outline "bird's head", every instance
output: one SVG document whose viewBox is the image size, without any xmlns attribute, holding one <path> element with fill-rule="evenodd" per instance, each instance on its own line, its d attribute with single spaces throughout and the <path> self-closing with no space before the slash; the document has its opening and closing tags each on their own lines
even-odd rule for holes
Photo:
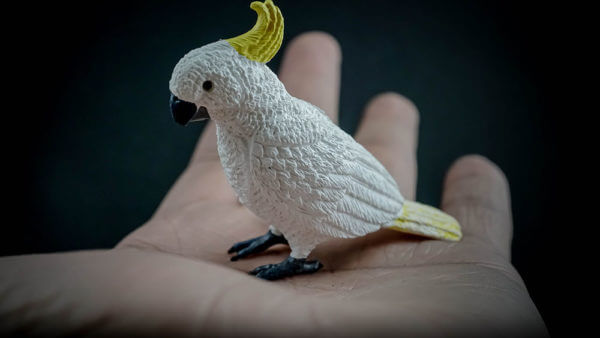
<svg viewBox="0 0 600 338">
<path fill-rule="evenodd" d="M 241 111 L 250 111 L 260 102 L 273 95 L 270 91 L 280 91 L 283 87 L 277 77 L 265 64 L 277 53 L 283 38 L 283 18 L 279 9 L 271 0 L 267 0 L 263 3 L 256 1 L 251 4 L 251 8 L 257 12 L 258 16 L 255 26 L 248 32 L 232 39 L 220 40 L 193 50 L 184 56 L 175 67 L 169 85 L 171 93 L 170 103 L 171 111 L 176 122 L 185 125 L 191 122 L 211 118 L 219 122 L 238 119 Z"/>
</svg>

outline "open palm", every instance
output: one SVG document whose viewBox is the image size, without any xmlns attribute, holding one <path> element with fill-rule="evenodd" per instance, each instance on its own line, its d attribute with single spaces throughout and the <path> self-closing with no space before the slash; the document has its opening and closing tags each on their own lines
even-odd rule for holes
<svg viewBox="0 0 600 338">
<path fill-rule="evenodd" d="M 151 220 L 128 236 L 119 244 L 116 251 L 132 248 L 178 255 L 200 262 L 204 279 L 201 287 L 210 289 L 209 294 L 220 295 L 204 309 L 216 319 L 215 332 L 251 332 L 248 325 L 258 332 L 273 332 L 277 328 L 295 327 L 305 333 L 324 329 L 341 333 L 407 332 L 422 333 L 456 332 L 485 330 L 489 333 L 505 332 L 509 329 L 524 332 L 544 332 L 543 323 L 519 275 L 510 263 L 510 247 L 512 228 L 508 184 L 502 172 L 488 160 L 478 156 L 467 156 L 457 161 L 447 173 L 442 200 L 442 209 L 459 220 L 465 237 L 458 243 L 430 240 L 385 229 L 357 239 L 332 240 L 317 247 L 311 254 L 325 265 L 318 273 L 290 278 L 275 282 L 265 282 L 245 273 L 260 265 L 279 262 L 289 255 L 289 248 L 280 244 L 263 253 L 234 262 L 230 261 L 226 251 L 232 244 L 264 233 L 268 225 L 240 204 L 226 180 L 217 154 L 215 130 L 212 122 L 207 127 L 187 168 L 167 196 Z M 408 199 L 415 199 L 418 115 L 415 106 L 397 94 L 388 93 L 377 96 L 368 105 L 355 139 L 380 160 L 397 181 L 403 195 Z M 322 33 L 306 33 L 291 42 L 283 60 L 280 78 L 291 94 L 321 107 L 336 121 L 340 76 L 341 53 L 339 47 L 331 37 Z"/>
</svg>

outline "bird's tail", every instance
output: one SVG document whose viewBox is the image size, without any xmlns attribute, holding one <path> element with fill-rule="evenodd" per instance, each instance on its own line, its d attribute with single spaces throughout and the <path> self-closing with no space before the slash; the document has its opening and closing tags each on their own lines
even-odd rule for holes
<svg viewBox="0 0 600 338">
<path fill-rule="evenodd" d="M 459 241 L 462 237 L 460 225 L 456 219 L 436 208 L 412 201 L 405 201 L 401 215 L 391 224 L 385 227 L 398 231 L 403 232 L 452 241 Z"/>
</svg>

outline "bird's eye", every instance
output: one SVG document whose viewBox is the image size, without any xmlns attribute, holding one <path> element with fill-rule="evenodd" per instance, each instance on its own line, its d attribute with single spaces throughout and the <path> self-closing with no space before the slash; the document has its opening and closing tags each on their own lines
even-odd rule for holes
<svg viewBox="0 0 600 338">
<path fill-rule="evenodd" d="M 204 81 L 202 85 L 202 88 L 206 91 L 211 91 L 213 87 L 213 85 L 212 81 Z"/>
</svg>

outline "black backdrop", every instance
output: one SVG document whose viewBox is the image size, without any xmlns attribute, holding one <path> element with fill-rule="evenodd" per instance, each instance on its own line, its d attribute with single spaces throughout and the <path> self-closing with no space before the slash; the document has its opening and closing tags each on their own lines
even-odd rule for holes
<svg viewBox="0 0 600 338">
<path fill-rule="evenodd" d="M 9 169 L 5 205 L 15 217 L 5 225 L 10 231 L 1 238 L 1 254 L 18 254 L 110 247 L 149 218 L 186 163 L 203 126 L 179 127 L 172 122 L 168 109 L 168 82 L 173 66 L 185 52 L 201 45 L 244 32 L 254 24 L 255 14 L 248 7 L 250 1 L 196 1 L 111 1 L 71 4 L 37 4 L 5 14 L 18 15 L 20 23 L 8 29 L 7 54 L 11 60 L 5 63 L 4 75 L 11 83 L 6 102 L 13 103 L 5 111 L 7 133 L 17 132 L 5 142 L 5 167 Z M 562 70 L 554 64 L 562 52 L 554 47 L 559 30 L 554 20 L 559 10 L 532 3 L 525 6 L 508 2 L 388 1 L 278 1 L 287 22 L 284 43 L 305 30 L 323 30 L 331 33 L 340 41 L 344 57 L 339 122 L 346 131 L 354 132 L 365 102 L 376 93 L 392 89 L 412 99 L 421 111 L 418 199 L 434 205 L 439 203 L 443 174 L 454 159 L 463 154 L 480 153 L 495 161 L 505 172 L 511 184 L 514 222 L 513 262 L 525 280 L 552 333 L 558 326 L 559 311 L 554 299 L 553 262 L 548 260 L 558 228 L 553 213 L 558 207 L 561 121 L 556 118 L 557 92 L 553 81 Z M 281 52 L 269 65 L 276 71 L 280 62 Z"/>
</svg>

